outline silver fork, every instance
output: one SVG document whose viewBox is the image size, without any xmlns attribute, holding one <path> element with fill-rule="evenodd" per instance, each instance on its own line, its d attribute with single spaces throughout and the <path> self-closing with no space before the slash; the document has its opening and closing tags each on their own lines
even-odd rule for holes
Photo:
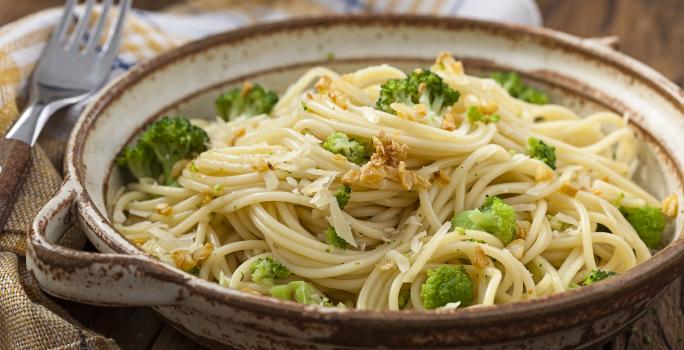
<svg viewBox="0 0 684 350">
<path fill-rule="evenodd" d="M 92 28 L 88 26 L 97 0 L 86 0 L 82 14 L 78 19 L 70 36 L 69 30 L 73 21 L 74 9 L 78 0 L 67 0 L 61 20 L 54 30 L 31 77 L 29 89 L 29 104 L 4 139 L 0 139 L 0 233 L 3 228 L 21 184 L 30 159 L 31 147 L 35 144 L 42 129 L 52 114 L 60 108 L 80 102 L 103 85 L 109 74 L 120 44 L 126 16 L 130 9 L 132 0 L 120 0 L 117 6 L 119 10 L 104 45 L 100 48 L 98 44 L 102 38 L 107 20 L 107 14 L 113 6 L 112 0 L 103 0 L 100 16 Z"/>
</svg>

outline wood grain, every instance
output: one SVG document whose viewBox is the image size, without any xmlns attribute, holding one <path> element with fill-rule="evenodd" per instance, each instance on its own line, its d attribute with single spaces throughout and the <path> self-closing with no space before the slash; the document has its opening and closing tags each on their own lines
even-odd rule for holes
<svg viewBox="0 0 684 350">
<path fill-rule="evenodd" d="M 9 215 L 24 178 L 24 174 L 27 170 L 31 153 L 31 146 L 24 142 L 19 140 L 0 138 L 0 233 Z"/>
<path fill-rule="evenodd" d="M 544 19 L 545 26 L 580 36 L 589 37 L 614 35 L 620 37 L 620 50 L 625 53 L 651 66 L 684 88 L 684 0 L 570 0 L 537 0 Z"/>
<path fill-rule="evenodd" d="M 620 37 L 620 50 L 650 65 L 678 84 L 684 87 L 684 0 L 537 0 L 544 19 L 545 26 L 585 37 L 597 37 L 613 35 Z M 76 319 L 95 330 L 115 339 L 123 349 L 193 349 L 198 347 L 185 337 L 168 326 L 149 308 L 106 308 L 91 306 L 55 299 L 60 304 L 66 308 Z M 684 277 L 671 286 L 651 311 L 621 334 L 600 348 L 613 350 L 660 349 L 684 349 Z M 34 0 L 30 1 L 15 1 L 10 7 L 0 10 L 0 25 L 4 24 L 41 9 L 62 4 L 63 0 Z M 157 9 L 177 2 L 177 0 L 135 0 L 135 7 L 145 9 Z"/>
</svg>

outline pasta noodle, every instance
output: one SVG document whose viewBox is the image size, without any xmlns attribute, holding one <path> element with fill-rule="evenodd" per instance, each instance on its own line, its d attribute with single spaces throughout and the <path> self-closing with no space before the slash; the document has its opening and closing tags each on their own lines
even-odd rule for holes
<svg viewBox="0 0 684 350">
<path fill-rule="evenodd" d="M 115 200 L 111 216 L 117 230 L 148 253 L 168 263 L 225 286 L 268 296 L 270 285 L 254 281 L 250 275 L 254 262 L 269 256 L 284 265 L 292 274 L 274 283 L 279 285 L 296 280 L 308 281 L 332 299 L 363 310 L 424 309 L 421 290 L 431 268 L 459 264 L 473 281 L 473 305 L 489 305 L 514 302 L 563 292 L 582 282 L 591 270 L 598 269 L 622 273 L 649 259 L 652 253 L 614 203 L 617 199 L 625 206 L 662 206 L 657 199 L 629 179 L 636 165 L 637 139 L 624 118 L 612 112 L 599 112 L 582 118 L 567 108 L 551 104 L 536 105 L 513 97 L 493 80 L 466 75 L 459 61 L 442 54 L 431 70 L 461 96 L 437 126 L 411 117 L 410 112 L 393 114 L 374 108 L 382 84 L 391 79 L 404 79 L 407 74 L 387 65 L 373 66 L 342 75 L 322 67 L 311 69 L 286 90 L 270 115 L 243 117 L 230 121 L 193 121 L 210 136 L 210 148 L 185 165 L 177 179 L 178 187 L 164 186 L 149 177 L 130 184 Z M 515 210 L 515 238 L 509 243 L 483 230 L 454 228 L 450 219 L 461 212 L 480 207 L 491 196 L 497 196 Z M 323 141 L 334 131 L 372 141 L 376 160 L 384 161 L 384 166 L 359 165 L 322 147 Z M 555 148 L 558 163 L 555 170 L 541 160 L 525 154 L 529 139 L 534 137 Z M 475 122 L 467 116 L 471 107 L 497 114 L 493 122 Z M 330 226 L 348 245 L 345 249 L 328 244 L 324 232 Z M 345 184 L 352 188 L 348 203 L 341 206 L 334 193 Z M 609 229 L 611 233 L 597 231 L 598 224 Z M 458 303 L 449 303 L 444 308 L 458 307 Z"/>
</svg>

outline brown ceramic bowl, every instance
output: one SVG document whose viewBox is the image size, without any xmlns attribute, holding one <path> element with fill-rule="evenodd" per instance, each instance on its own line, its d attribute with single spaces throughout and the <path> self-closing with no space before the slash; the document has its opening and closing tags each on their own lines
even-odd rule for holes
<svg viewBox="0 0 684 350">
<path fill-rule="evenodd" d="M 221 34 L 183 46 L 137 67 L 110 85 L 84 112 L 70 139 L 66 160 L 66 180 L 60 193 L 45 206 L 34 221 L 26 263 L 45 291 L 58 297 L 99 305 L 152 305 L 171 324 L 204 344 L 253 348 L 426 347 L 545 349 L 573 348 L 597 343 L 612 335 L 647 311 L 668 284 L 684 272 L 684 244 L 681 214 L 676 221 L 669 244 L 647 262 L 616 278 L 559 295 L 494 307 L 457 309 L 452 312 L 378 312 L 316 308 L 243 293 L 201 280 L 149 257 L 117 233 L 109 222 L 106 199 L 123 184 L 117 170 L 110 173 L 113 160 L 121 148 L 153 118 L 165 112 L 179 112 L 198 117 L 213 117 L 212 100 L 221 89 L 248 78 L 280 90 L 311 65 L 325 64 L 341 72 L 384 61 L 407 69 L 428 64 L 440 51 L 450 51 L 464 61 L 469 72 L 484 72 L 492 68 L 520 70 L 526 78 L 550 92 L 552 99 L 584 112 L 604 108 L 630 114 L 641 140 L 638 182 L 660 197 L 673 192 L 682 197 L 682 165 L 684 161 L 684 97 L 681 90 L 658 73 L 640 63 L 598 43 L 545 29 L 530 28 L 468 20 L 410 16 L 372 17 L 338 17 L 296 20 L 262 25 Z M 75 252 L 56 245 L 69 215 L 75 216 L 100 253 Z M 331 52 L 335 60 L 326 61 Z"/>
</svg>

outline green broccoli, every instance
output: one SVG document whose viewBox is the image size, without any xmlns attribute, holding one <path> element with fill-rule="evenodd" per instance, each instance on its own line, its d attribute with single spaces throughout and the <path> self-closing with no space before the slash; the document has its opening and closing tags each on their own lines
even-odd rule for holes
<svg viewBox="0 0 684 350">
<path fill-rule="evenodd" d="M 139 179 L 145 177 L 157 178 L 162 172 L 161 164 L 157 160 L 153 151 L 149 145 L 142 143 L 138 143 L 137 145 L 125 147 L 116 159 L 116 164 L 121 167 L 127 167 L 134 176 Z"/>
<path fill-rule="evenodd" d="M 495 80 L 500 85 L 513 97 L 518 98 L 527 102 L 540 105 L 548 103 L 548 98 L 546 94 L 523 83 L 519 75 L 514 72 L 496 72 L 491 74 L 491 78 Z"/>
<path fill-rule="evenodd" d="M 462 265 L 445 265 L 427 271 L 428 278 L 421 287 L 421 297 L 423 305 L 426 309 L 433 309 L 444 306 L 449 303 L 460 302 L 460 307 L 470 306 L 473 300 L 473 283 Z"/>
<path fill-rule="evenodd" d="M 209 139 L 207 133 L 202 129 L 191 124 L 186 117 L 163 117 L 150 125 L 140 137 L 135 146 L 125 148 L 116 160 L 117 164 L 121 166 L 127 166 L 133 175 L 139 178 L 147 176 L 157 177 L 163 173 L 164 185 L 172 185 L 175 180 L 172 175 L 173 166 L 179 161 L 192 158 L 206 150 Z"/>
<path fill-rule="evenodd" d="M 346 249 L 349 244 L 345 240 L 338 236 L 336 231 L 332 226 L 328 226 L 324 231 L 324 234 L 326 238 L 327 243 L 335 247 Z"/>
<path fill-rule="evenodd" d="M 497 114 L 493 114 L 487 115 L 480 112 L 475 106 L 471 106 L 467 112 L 467 116 L 471 124 L 475 124 L 477 122 L 482 122 L 486 124 L 489 123 L 495 123 L 500 120 L 500 116 Z"/>
<path fill-rule="evenodd" d="M 188 119 L 183 117 L 163 117 L 163 118 L 151 124 L 141 136 L 137 143 L 147 144 L 154 151 L 155 155 L 163 170 L 164 179 L 164 183 L 168 185 L 173 182 L 172 171 L 174 165 L 180 160 L 193 158 L 198 154 L 206 150 L 209 139 L 207 133 L 201 128 L 192 125 Z"/>
<path fill-rule="evenodd" d="M 333 153 L 343 155 L 351 162 L 360 166 L 369 161 L 372 151 L 367 142 L 354 138 L 350 138 L 345 134 L 341 132 L 334 132 L 328 136 L 323 144 L 323 148 Z"/>
<path fill-rule="evenodd" d="M 218 115 L 227 121 L 233 120 L 240 116 L 252 116 L 262 114 L 269 114 L 278 101 L 278 96 L 275 92 L 268 90 L 257 84 L 253 85 L 246 82 L 242 88 L 235 88 L 218 96 L 215 101 L 215 105 Z"/>
<path fill-rule="evenodd" d="M 461 227 L 465 229 L 473 229 L 487 232 L 497 237 L 503 244 L 507 244 L 511 242 L 515 236 L 516 232 L 516 217 L 514 209 L 499 198 L 494 196 L 487 198 L 482 206 L 478 209 L 464 211 L 456 215 L 452 220 L 452 226 L 456 228 Z"/>
<path fill-rule="evenodd" d="M 635 230 L 644 243 L 650 248 L 655 249 L 659 247 L 662 239 L 662 235 L 665 225 L 665 218 L 663 213 L 657 208 L 646 205 L 639 208 L 633 208 L 621 207 L 620 210 L 623 215 Z"/>
<path fill-rule="evenodd" d="M 351 193 L 351 187 L 347 185 L 344 185 L 338 189 L 335 193 L 335 196 L 337 200 L 339 207 L 342 209 L 346 206 L 349 201 Z"/>
<path fill-rule="evenodd" d="M 529 138 L 527 148 L 527 154 L 531 157 L 535 158 L 544 162 L 550 167 L 555 170 L 556 168 L 556 160 L 555 147 L 549 145 L 545 143 L 541 140 L 536 138 Z"/>
<path fill-rule="evenodd" d="M 376 108 L 389 113 L 396 114 L 396 111 L 391 107 L 392 103 L 401 103 L 409 106 L 413 106 L 417 104 L 424 104 L 428 109 L 428 114 L 425 119 L 438 127 L 438 122 L 446 108 L 457 102 L 461 94 L 450 87 L 443 81 L 441 77 L 428 70 L 413 71 L 407 78 L 389 80 L 381 85 L 381 90 L 376 104 Z"/>
<path fill-rule="evenodd" d="M 591 284 L 605 279 L 611 276 L 616 275 L 617 275 L 617 273 L 612 271 L 606 271 L 599 269 L 595 269 L 590 272 L 582 282 L 580 282 L 580 285 L 586 286 Z"/>
<path fill-rule="evenodd" d="M 292 281 L 287 284 L 271 287 L 269 291 L 271 296 L 284 300 L 296 301 L 303 304 L 329 306 L 333 306 L 329 299 L 313 285 L 304 281 Z"/>
<path fill-rule="evenodd" d="M 252 271 L 251 276 L 252 281 L 263 284 L 272 285 L 275 279 L 289 278 L 290 272 L 282 263 L 275 261 L 271 256 L 257 259 L 251 266 Z"/>
</svg>

